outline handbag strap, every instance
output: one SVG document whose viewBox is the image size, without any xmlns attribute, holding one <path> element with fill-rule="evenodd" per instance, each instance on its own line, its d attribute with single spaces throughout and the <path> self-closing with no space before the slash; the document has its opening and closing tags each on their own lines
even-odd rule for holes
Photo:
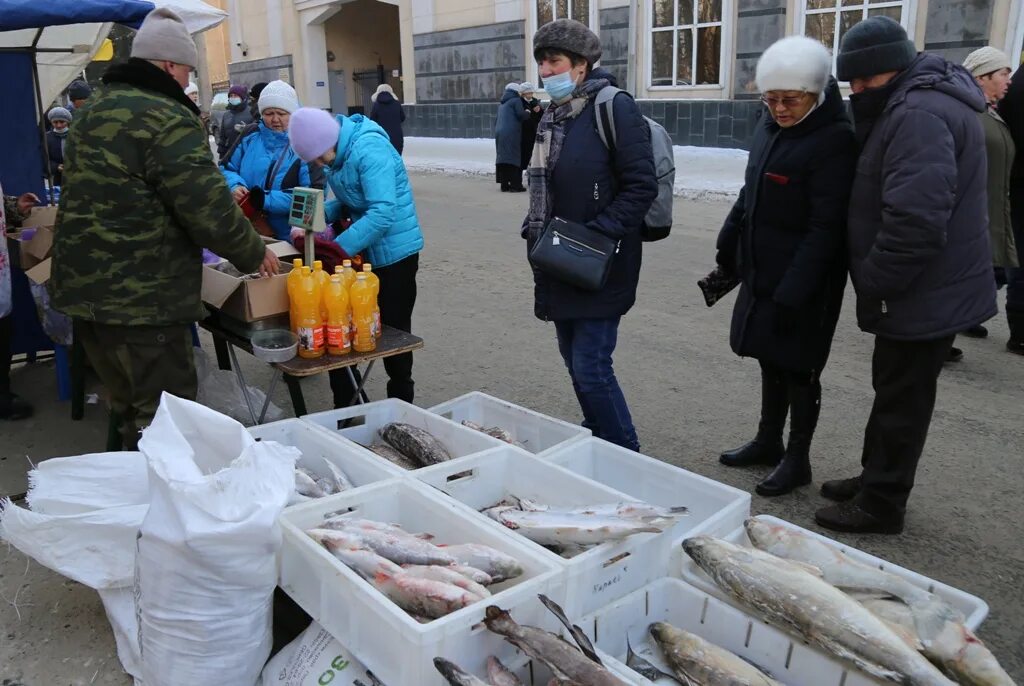
<svg viewBox="0 0 1024 686">
<path fill-rule="evenodd" d="M 289 150 L 288 144 L 284 144 L 281 152 L 269 169 L 267 176 L 263 185 L 264 191 L 269 192 L 277 173 Z"/>
</svg>

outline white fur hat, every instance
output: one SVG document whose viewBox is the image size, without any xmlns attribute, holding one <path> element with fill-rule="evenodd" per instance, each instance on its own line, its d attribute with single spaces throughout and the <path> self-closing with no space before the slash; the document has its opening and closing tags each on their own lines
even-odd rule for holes
<svg viewBox="0 0 1024 686">
<path fill-rule="evenodd" d="M 756 83 L 760 92 L 777 91 L 803 91 L 820 94 L 827 86 L 832 67 L 832 59 L 829 50 L 819 41 L 803 36 L 790 36 L 774 43 L 763 53 L 756 67 Z"/>
<path fill-rule="evenodd" d="M 269 83 L 263 90 L 260 95 L 258 102 L 258 108 L 261 113 L 265 110 L 271 108 L 279 109 L 291 114 L 295 112 L 299 107 L 296 91 L 290 85 L 283 81 L 276 80 Z"/>
</svg>

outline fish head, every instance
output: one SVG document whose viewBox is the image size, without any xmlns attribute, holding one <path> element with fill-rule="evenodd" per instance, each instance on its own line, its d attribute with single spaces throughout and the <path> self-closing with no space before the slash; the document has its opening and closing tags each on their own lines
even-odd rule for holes
<svg viewBox="0 0 1024 686">
<path fill-rule="evenodd" d="M 729 550 L 723 542 L 713 537 L 705 535 L 700 535 L 683 540 L 682 546 L 685 552 L 702 568 L 706 570 L 718 567 L 729 557 Z"/>
<path fill-rule="evenodd" d="M 514 626 L 515 624 L 508 612 L 492 604 L 485 609 L 485 617 L 484 622 L 488 629 L 497 633 L 503 633 Z"/>
<path fill-rule="evenodd" d="M 649 632 L 658 645 L 665 646 L 685 642 L 688 637 L 687 633 L 666 622 L 655 622 L 650 625 L 648 629 Z"/>
<path fill-rule="evenodd" d="M 757 517 L 748 518 L 744 523 L 744 527 L 749 538 L 755 546 L 762 549 L 773 544 L 781 538 L 785 537 L 786 531 L 785 527 L 771 524 Z"/>
</svg>

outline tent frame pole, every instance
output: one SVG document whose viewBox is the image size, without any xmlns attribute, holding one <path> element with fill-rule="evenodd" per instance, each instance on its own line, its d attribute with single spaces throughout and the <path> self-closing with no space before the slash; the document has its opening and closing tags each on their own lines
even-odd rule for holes
<svg viewBox="0 0 1024 686">
<path fill-rule="evenodd" d="M 44 159 L 45 177 L 48 183 L 47 204 L 54 205 L 54 178 L 50 167 L 45 124 L 46 113 L 43 109 L 40 80 L 37 57 L 37 45 L 41 37 L 43 29 L 39 29 L 32 45 L 32 67 L 38 117 L 38 122 Z"/>
</svg>

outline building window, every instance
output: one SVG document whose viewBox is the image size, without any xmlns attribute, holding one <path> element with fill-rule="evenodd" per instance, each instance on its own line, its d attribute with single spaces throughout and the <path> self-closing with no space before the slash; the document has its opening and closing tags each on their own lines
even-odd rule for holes
<svg viewBox="0 0 1024 686">
<path fill-rule="evenodd" d="M 651 20 L 650 63 L 650 87 L 667 87 L 717 85 L 721 83 L 723 12 L 723 0 L 653 0 Z"/>
<path fill-rule="evenodd" d="M 803 8 L 803 33 L 822 42 L 834 55 L 838 54 L 842 38 L 851 27 L 868 17 L 879 16 L 887 16 L 897 21 L 907 29 L 910 25 L 910 0 L 801 0 Z"/>
<path fill-rule="evenodd" d="M 537 14 L 537 27 L 542 26 L 557 19 L 569 18 L 591 26 L 590 15 L 590 8 L 591 0 L 537 0 L 536 8 Z"/>
</svg>

